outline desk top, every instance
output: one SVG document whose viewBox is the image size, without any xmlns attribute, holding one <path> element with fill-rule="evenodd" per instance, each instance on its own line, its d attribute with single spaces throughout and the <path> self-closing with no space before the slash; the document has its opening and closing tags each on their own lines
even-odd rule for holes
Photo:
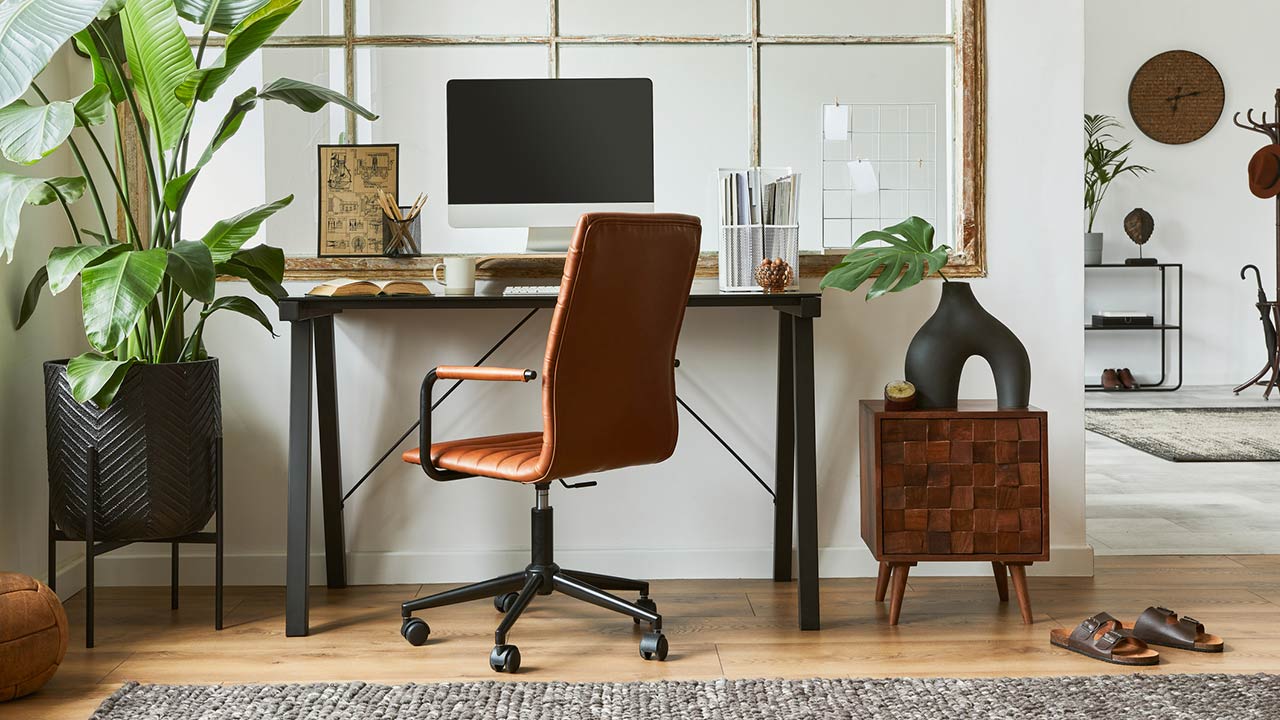
<svg viewBox="0 0 1280 720">
<path fill-rule="evenodd" d="M 312 296 L 292 296 L 279 300 L 279 318 L 284 321 L 299 321 L 351 311 L 522 308 L 553 308 L 558 298 L 553 295 L 504 296 L 499 291 L 464 295 L 334 297 Z M 819 318 L 821 309 L 821 294 L 813 292 L 789 292 L 778 294 L 766 294 L 758 292 L 720 292 L 717 281 L 694 280 L 688 302 L 688 307 L 766 307 L 804 318 Z"/>
</svg>

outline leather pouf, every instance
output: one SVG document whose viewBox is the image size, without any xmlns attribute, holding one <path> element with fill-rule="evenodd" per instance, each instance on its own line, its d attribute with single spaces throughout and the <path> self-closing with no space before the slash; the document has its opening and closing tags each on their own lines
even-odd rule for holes
<svg viewBox="0 0 1280 720">
<path fill-rule="evenodd" d="M 0 573 L 0 703 L 35 692 L 55 674 L 66 653 L 68 645 L 68 621 L 60 600 L 46 585 L 28 576 L 14 573 Z"/>
</svg>

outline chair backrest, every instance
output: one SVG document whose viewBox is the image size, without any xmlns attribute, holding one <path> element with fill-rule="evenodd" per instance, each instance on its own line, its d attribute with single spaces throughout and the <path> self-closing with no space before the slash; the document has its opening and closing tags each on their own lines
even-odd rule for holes
<svg viewBox="0 0 1280 720">
<path fill-rule="evenodd" d="M 677 214 L 600 213 L 581 216 L 567 256 L 561 288 L 550 329 L 543 371 L 544 443 L 539 463 L 542 477 L 552 479 L 663 461 L 674 452 L 678 431 L 674 376 L 675 352 L 699 252 L 701 229 L 699 218 Z"/>
</svg>

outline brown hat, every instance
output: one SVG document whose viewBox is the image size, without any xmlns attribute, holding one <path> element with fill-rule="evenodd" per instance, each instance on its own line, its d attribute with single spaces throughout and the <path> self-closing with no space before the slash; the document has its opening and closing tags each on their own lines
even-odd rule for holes
<svg viewBox="0 0 1280 720">
<path fill-rule="evenodd" d="M 1256 152 L 1251 159 L 1248 167 L 1250 191 L 1257 197 L 1267 199 L 1280 195 L 1280 145 L 1269 144 Z"/>
</svg>

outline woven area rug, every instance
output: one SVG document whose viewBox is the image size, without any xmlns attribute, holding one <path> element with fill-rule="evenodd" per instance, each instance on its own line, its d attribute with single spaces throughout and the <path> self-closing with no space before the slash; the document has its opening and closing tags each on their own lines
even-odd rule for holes
<svg viewBox="0 0 1280 720">
<path fill-rule="evenodd" d="M 1229 462 L 1280 461 L 1280 409 L 1249 407 L 1241 408 L 1098 409 L 1087 409 L 1085 415 L 1085 428 L 1155 456 L 1177 462 Z"/>
<path fill-rule="evenodd" d="M 913 679 L 733 680 L 638 683 L 593 683 L 485 682 L 390 686 L 363 684 L 180 686 L 128 684 L 102 704 L 91 720 L 247 720 L 265 718 L 295 720 L 413 719 L 484 720 L 688 719 L 719 720 L 892 718 L 897 720 L 1118 718 L 1130 720 L 1235 719 L 1275 718 L 1280 710 L 1280 675 L 1146 675 L 1132 674 L 1077 677 L 975 679 Z"/>
</svg>

